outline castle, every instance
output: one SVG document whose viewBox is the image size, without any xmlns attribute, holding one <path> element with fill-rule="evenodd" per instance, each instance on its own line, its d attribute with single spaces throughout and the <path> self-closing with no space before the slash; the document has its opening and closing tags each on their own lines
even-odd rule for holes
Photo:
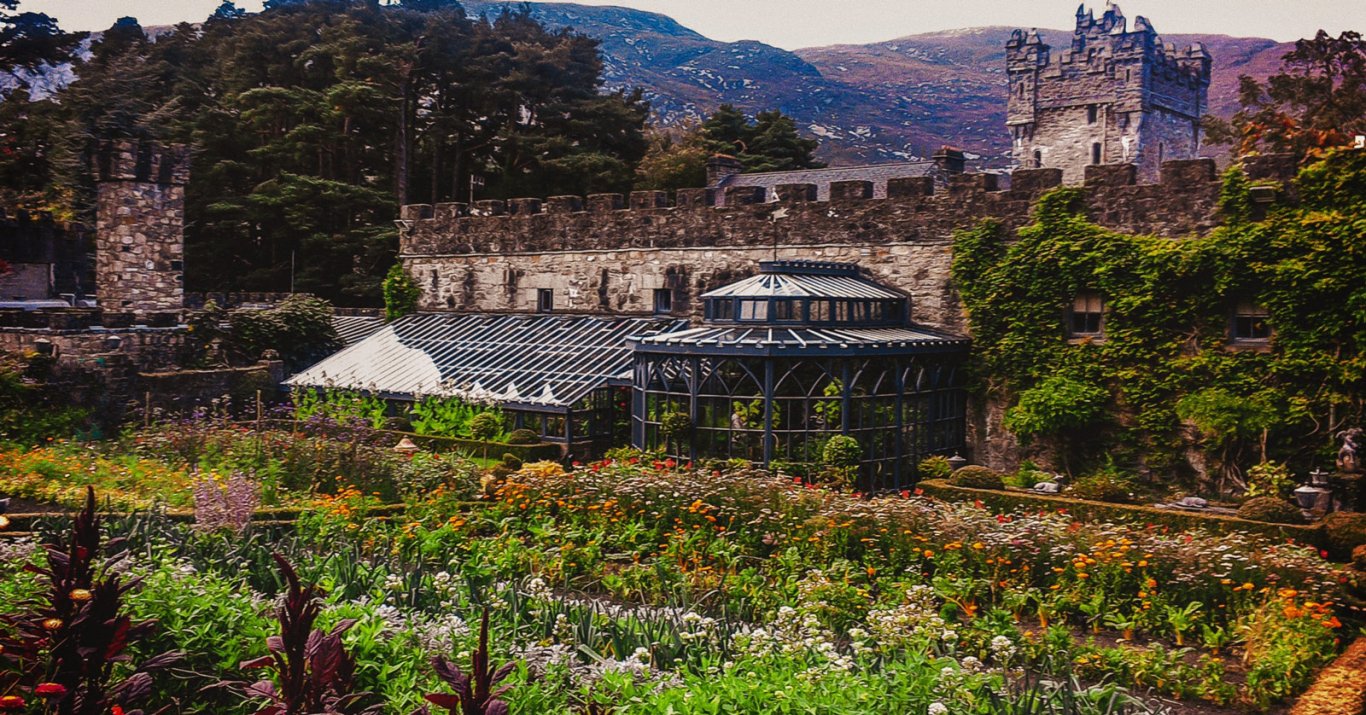
<svg viewBox="0 0 1366 715">
<path fill-rule="evenodd" d="M 1009 84 L 1007 123 L 1012 139 L 1012 155 L 1016 166 L 1031 168 L 1061 167 L 1066 184 L 1081 183 L 1086 165 L 1133 164 L 1142 180 L 1154 181 L 1164 161 L 1196 157 L 1200 144 L 1200 120 L 1206 109 L 1212 58 L 1199 44 L 1180 51 L 1161 40 L 1150 23 L 1139 15 L 1131 31 L 1119 7 L 1109 5 L 1099 20 L 1083 6 L 1079 8 L 1070 46 L 1055 53 L 1036 31 L 1015 30 L 1006 46 Z"/>
<path fill-rule="evenodd" d="M 636 321 L 633 442 L 639 446 L 661 446 L 662 410 L 682 409 L 732 455 L 739 444 L 758 449 L 742 427 L 729 428 L 721 402 L 704 409 L 706 387 L 675 383 L 688 374 L 706 375 L 708 355 L 738 351 L 779 360 L 814 350 L 908 350 L 921 370 L 933 343 L 939 352 L 935 401 L 918 387 L 899 394 L 935 406 L 934 450 L 965 448 L 980 463 L 1005 464 L 1013 459 L 1014 439 L 1000 426 L 1004 406 L 998 399 L 965 407 L 952 356 L 968 331 L 950 276 L 954 232 L 989 219 L 1009 233 L 1032 222 L 1031 211 L 1044 192 L 1063 184 L 1079 184 L 1087 217 L 1100 225 L 1124 232 L 1172 237 L 1206 234 L 1218 226 L 1220 185 L 1212 159 L 1197 159 L 1199 122 L 1209 81 L 1210 56 L 1196 47 L 1178 56 L 1140 17 L 1132 31 L 1114 6 L 1099 19 L 1081 11 L 1071 49 L 1054 57 L 1037 32 L 1015 32 L 1007 45 L 1011 125 L 1020 167 L 1009 174 L 965 172 L 963 154 L 946 146 L 931 161 L 832 170 L 739 174 L 737 162 L 720 156 L 708 165 L 708 187 L 678 190 L 404 206 L 400 214 L 400 262 L 421 287 L 420 314 L 348 349 L 292 380 L 293 385 L 356 384 L 392 394 L 450 387 L 504 403 L 506 409 L 544 410 L 553 401 L 527 397 L 529 387 L 549 394 L 561 388 L 529 383 L 521 363 L 536 362 L 537 381 L 554 373 L 557 358 L 536 347 L 534 335 L 584 335 L 565 350 L 606 355 L 624 320 Z M 823 286 L 820 274 L 847 271 L 855 263 L 867 279 L 907 297 L 906 329 L 930 337 L 910 341 L 860 332 L 853 312 L 843 332 L 831 334 L 815 319 L 814 307 L 793 308 L 778 294 L 756 300 L 753 316 L 732 313 L 722 297 L 759 269 L 766 287 L 789 280 Z M 565 442 L 573 450 L 578 410 L 596 410 L 592 401 L 553 405 L 564 417 L 536 418 L 545 437 Z M 1294 175 L 1294 161 L 1275 155 L 1252 158 L 1243 163 L 1250 178 L 1270 184 Z M 519 360 L 497 356 L 498 350 L 469 337 L 486 330 L 512 331 Z M 602 386 L 630 384 L 623 352 L 603 361 Z M 761 451 L 766 462 L 783 451 L 786 427 L 770 427 Z M 924 452 L 925 436 L 906 436 L 903 456 Z M 684 355 L 663 368 L 652 344 Z M 764 402 L 800 398 L 764 387 Z M 470 344 L 477 361 L 453 354 L 454 346 Z M 754 376 L 773 372 L 758 362 L 744 364 Z M 407 366 L 377 370 L 377 361 L 403 360 Z M 1274 201 L 1286 196 L 1263 191 L 1261 200 Z M 749 421 L 738 407 L 734 426 Z"/>
</svg>

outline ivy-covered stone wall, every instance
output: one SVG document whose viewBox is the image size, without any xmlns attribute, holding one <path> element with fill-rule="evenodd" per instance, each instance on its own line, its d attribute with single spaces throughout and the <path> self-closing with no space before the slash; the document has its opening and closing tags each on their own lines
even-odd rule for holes
<svg viewBox="0 0 1366 715">
<path fill-rule="evenodd" d="M 979 401 L 992 407 L 1029 454 L 1077 471 L 1110 463 L 1161 478 L 1205 478 L 1211 486 L 1234 486 L 1248 466 L 1267 460 L 1288 462 L 1297 472 L 1331 464 L 1335 432 L 1362 423 L 1366 379 L 1366 151 L 1342 151 L 1308 164 L 1289 185 L 1253 181 L 1237 166 L 1226 173 L 1219 201 L 1222 226 L 1206 234 L 1177 239 L 1124 233 L 1102 227 L 1086 217 L 1082 189 L 1058 188 L 1041 197 L 1032 224 L 1011 232 L 991 219 L 957 233 L 952 273 L 972 332 Z M 1103 335 L 1069 339 L 1066 315 L 1081 291 L 1097 292 L 1103 299 Z M 1272 332 L 1267 341 L 1231 341 L 1230 323 L 1239 304 L 1264 311 Z M 1298 202 L 1261 203 L 1272 194 L 1298 195 Z"/>
</svg>

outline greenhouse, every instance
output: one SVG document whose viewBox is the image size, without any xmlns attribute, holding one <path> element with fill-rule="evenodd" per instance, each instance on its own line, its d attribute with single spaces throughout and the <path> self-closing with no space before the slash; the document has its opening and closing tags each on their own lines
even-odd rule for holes
<svg viewBox="0 0 1366 715">
<path fill-rule="evenodd" d="M 823 465 L 825 447 L 836 434 L 853 437 L 861 451 L 857 466 L 859 487 L 869 490 L 899 489 L 914 480 L 915 465 L 926 456 L 963 450 L 966 400 L 961 369 L 969 343 L 965 338 L 935 332 L 910 323 L 908 298 L 863 276 L 857 264 L 798 261 L 761 262 L 760 274 L 704 294 L 705 320 L 700 327 L 634 339 L 633 444 L 641 449 L 661 450 L 682 461 L 739 459 L 798 472 Z"/>
</svg>

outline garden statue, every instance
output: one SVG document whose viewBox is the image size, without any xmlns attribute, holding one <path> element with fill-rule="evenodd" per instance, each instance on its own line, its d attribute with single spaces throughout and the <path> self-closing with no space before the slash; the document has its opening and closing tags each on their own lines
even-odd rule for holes
<svg viewBox="0 0 1366 715">
<path fill-rule="evenodd" d="M 1055 481 L 1045 481 L 1034 484 L 1033 490 L 1040 493 L 1051 494 L 1056 494 L 1061 492 L 1061 485 Z"/>
<path fill-rule="evenodd" d="M 1338 471 L 1345 474 L 1355 474 L 1362 471 L 1361 458 L 1362 438 L 1366 433 L 1360 428 L 1352 428 L 1338 432 L 1337 437 L 1343 441 L 1338 453 L 1337 464 Z"/>
</svg>

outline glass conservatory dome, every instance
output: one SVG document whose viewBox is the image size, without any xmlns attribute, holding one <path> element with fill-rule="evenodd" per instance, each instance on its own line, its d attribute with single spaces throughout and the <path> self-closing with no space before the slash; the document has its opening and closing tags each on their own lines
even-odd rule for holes
<svg viewBox="0 0 1366 715">
<path fill-rule="evenodd" d="M 861 488 L 871 490 L 902 488 L 914 479 L 914 467 L 925 456 L 962 450 L 966 399 L 959 370 L 969 344 L 966 339 L 922 328 L 909 322 L 909 298 L 864 276 L 856 264 L 802 261 L 761 262 L 759 274 L 703 294 L 705 320 L 699 327 L 632 340 L 635 362 L 632 444 L 642 449 L 663 450 L 681 461 L 740 459 L 790 472 L 811 472 L 820 469 L 825 443 L 839 433 L 855 438 L 863 451 L 858 470 Z"/>
</svg>

